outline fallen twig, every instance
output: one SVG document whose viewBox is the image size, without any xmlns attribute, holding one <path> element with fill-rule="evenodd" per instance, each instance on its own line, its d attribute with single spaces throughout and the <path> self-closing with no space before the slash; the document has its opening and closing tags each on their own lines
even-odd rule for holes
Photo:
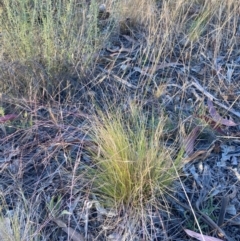
<svg viewBox="0 0 240 241">
<path fill-rule="evenodd" d="M 206 96 L 212 101 L 214 100 L 214 103 L 228 111 L 233 114 L 237 116 L 238 117 L 240 117 L 240 113 L 234 110 L 233 108 L 229 107 L 226 106 L 220 103 L 216 97 L 215 97 L 203 88 L 198 81 L 192 76 L 190 77 L 194 79 L 194 81 L 192 81 L 188 87 L 193 86 L 194 86 Z"/>
<path fill-rule="evenodd" d="M 119 77 L 118 76 L 111 73 L 110 72 L 110 71 L 104 69 L 100 67 L 99 67 L 101 70 L 110 76 L 111 76 L 116 80 L 121 83 L 131 88 L 136 89 L 137 89 L 137 87 L 131 84 L 125 80 Z"/>
</svg>

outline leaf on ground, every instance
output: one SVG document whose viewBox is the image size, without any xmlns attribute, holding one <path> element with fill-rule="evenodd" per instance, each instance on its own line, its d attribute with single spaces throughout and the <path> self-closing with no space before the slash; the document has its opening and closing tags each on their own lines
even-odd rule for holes
<svg viewBox="0 0 240 241">
<path fill-rule="evenodd" d="M 197 239 L 197 240 L 204 241 L 222 241 L 222 240 L 217 238 L 205 235 L 203 235 L 199 233 L 197 233 L 193 231 L 186 229 L 183 230 L 190 236 Z"/>
<path fill-rule="evenodd" d="M 219 124 L 210 117 L 205 115 L 197 115 L 197 117 L 203 120 L 213 129 L 221 134 L 225 135 L 226 134 L 222 129 Z"/>
<path fill-rule="evenodd" d="M 83 236 L 75 230 L 73 228 L 69 227 L 67 227 L 67 225 L 62 221 L 58 219 L 53 219 L 54 222 L 61 228 L 62 228 L 62 230 L 68 234 L 69 238 L 73 240 L 74 241 L 83 241 L 85 240 Z"/>
<path fill-rule="evenodd" d="M 211 116 L 215 122 L 226 126 L 235 126 L 239 125 L 237 124 L 231 120 L 225 119 L 218 114 L 220 113 L 218 113 L 213 105 L 212 101 L 209 99 L 208 98 L 207 105 L 208 103 L 209 112 Z"/>
<path fill-rule="evenodd" d="M 2 123 L 13 120 L 17 118 L 17 115 L 13 114 L 8 114 L 10 115 L 7 115 L 0 117 L 0 123 Z"/>
<path fill-rule="evenodd" d="M 197 137 L 200 132 L 200 127 L 198 126 L 196 126 L 185 139 L 183 144 L 186 154 L 189 156 L 193 153 L 194 149 L 194 144 Z"/>
</svg>

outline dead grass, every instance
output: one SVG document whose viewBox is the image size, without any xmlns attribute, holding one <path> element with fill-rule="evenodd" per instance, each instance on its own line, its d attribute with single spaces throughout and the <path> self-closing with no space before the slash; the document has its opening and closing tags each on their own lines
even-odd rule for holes
<svg viewBox="0 0 240 241">
<path fill-rule="evenodd" d="M 8 122 L 1 119 L 0 139 L 1 173 L 0 178 L 1 202 L 1 218 L 0 233 L 7 240 L 55 240 L 62 239 L 100 240 L 189 240 L 184 232 L 185 228 L 210 236 L 238 239 L 240 235 L 230 222 L 228 213 L 220 224 L 215 220 L 228 210 L 220 205 L 222 198 L 226 196 L 226 191 L 234 187 L 239 190 L 236 173 L 232 168 L 233 157 L 226 165 L 216 159 L 217 145 L 213 141 L 220 137 L 220 147 L 225 149 L 239 144 L 225 141 L 226 136 L 236 140 L 239 132 L 238 126 L 216 126 L 208 121 L 212 118 L 206 98 L 212 99 L 212 105 L 223 118 L 239 123 L 239 67 L 240 5 L 239 1 L 205 0 L 184 1 L 132 0 L 101 1 L 55 0 L 51 1 L 29 0 L 2 0 L 0 25 L 1 35 L 0 81 L 1 103 L 1 115 L 16 114 L 17 118 Z M 235 223 L 239 212 L 237 196 L 229 198 L 232 209 L 231 218 Z M 196 127 L 205 130 L 199 135 L 190 133 Z M 179 162 L 187 160 L 194 162 L 179 166 Z M 214 220 L 214 225 L 203 214 Z M 185 147 L 186 139 L 191 146 Z M 203 119 L 207 129 L 202 127 Z M 62 200 L 57 203 L 58 196 Z"/>
<path fill-rule="evenodd" d="M 29 241 L 48 240 L 41 231 L 40 226 L 38 222 L 40 217 L 36 211 L 38 207 L 37 201 L 34 205 L 22 195 L 22 197 L 19 189 L 19 194 L 18 204 L 16 201 L 14 208 L 10 208 L 8 200 L 4 199 L 8 196 L 1 194 L 1 206 L 0 229 L 0 236 L 1 240 L 12 241 L 18 241 L 22 240 L 24 241 L 31 240 Z"/>
</svg>

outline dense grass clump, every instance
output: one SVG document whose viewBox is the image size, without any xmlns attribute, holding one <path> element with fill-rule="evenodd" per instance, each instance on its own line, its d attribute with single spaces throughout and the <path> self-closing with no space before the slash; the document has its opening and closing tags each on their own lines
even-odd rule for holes
<svg viewBox="0 0 240 241">
<path fill-rule="evenodd" d="M 169 187 L 173 181 L 177 177 L 176 172 L 179 168 L 181 157 L 181 153 L 175 161 L 172 157 L 173 153 L 165 145 L 162 141 L 164 133 L 165 120 L 163 116 L 155 117 L 151 114 L 147 115 L 143 114 L 137 109 L 132 109 L 123 115 L 121 112 L 109 112 L 105 115 L 101 114 L 102 118 L 98 121 L 93 123 L 91 136 L 98 146 L 98 151 L 94 156 L 95 168 L 90 172 L 93 176 L 95 189 L 96 195 L 105 200 L 104 204 L 111 203 L 117 205 L 125 204 L 123 205 L 138 207 L 140 203 L 146 203 L 160 196 L 169 191 Z"/>
</svg>

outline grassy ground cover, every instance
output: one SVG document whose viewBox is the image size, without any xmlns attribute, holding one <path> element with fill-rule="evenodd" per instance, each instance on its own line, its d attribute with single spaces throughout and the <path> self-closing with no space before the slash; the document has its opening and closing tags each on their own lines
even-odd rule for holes
<svg viewBox="0 0 240 241">
<path fill-rule="evenodd" d="M 0 240 L 28 241 L 61 240 L 83 241 L 94 240 L 142 241 L 153 240 L 240 240 L 239 160 L 240 156 L 239 139 L 240 134 L 239 69 L 240 3 L 236 1 L 210 0 L 118 0 L 112 1 L 84 0 L 2 0 L 0 4 L 0 42 L 1 46 L 0 59 Z"/>
</svg>

